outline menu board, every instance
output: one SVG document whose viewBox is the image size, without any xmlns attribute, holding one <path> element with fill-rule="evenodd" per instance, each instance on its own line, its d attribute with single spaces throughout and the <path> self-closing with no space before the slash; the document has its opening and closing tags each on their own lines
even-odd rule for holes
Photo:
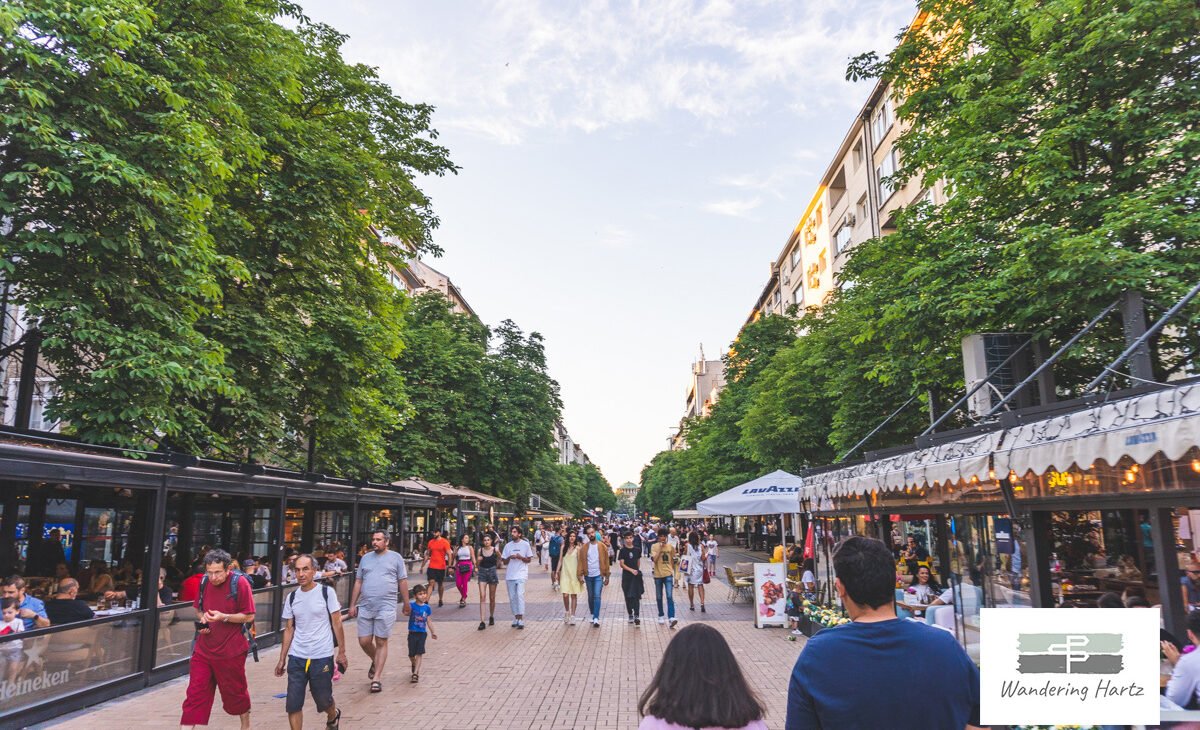
<svg viewBox="0 0 1200 730">
<path fill-rule="evenodd" d="M 787 626 L 786 605 L 787 588 L 786 579 L 786 565 L 781 563 L 754 563 L 754 590 L 755 624 L 758 629 L 767 626 Z"/>
</svg>

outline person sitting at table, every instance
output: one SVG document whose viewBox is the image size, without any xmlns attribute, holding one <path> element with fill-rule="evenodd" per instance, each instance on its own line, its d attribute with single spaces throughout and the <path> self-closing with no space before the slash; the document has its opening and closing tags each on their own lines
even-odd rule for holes
<svg viewBox="0 0 1200 730">
<path fill-rule="evenodd" d="M 943 590 L 932 577 L 929 567 L 923 565 L 918 567 L 910 585 L 906 592 L 915 596 L 916 603 L 929 605 Z"/>
<path fill-rule="evenodd" d="M 161 607 L 173 602 L 173 594 L 170 588 L 166 584 L 166 570 L 160 567 L 160 575 L 157 588 L 157 606 Z M 104 598 L 108 600 L 130 600 L 141 595 L 141 587 L 140 582 L 137 586 L 121 590 L 108 591 L 104 594 Z"/>
<path fill-rule="evenodd" d="M 137 579 L 135 568 L 131 560 L 125 559 L 121 564 L 112 574 L 114 582 L 118 584 L 125 584 L 133 582 Z"/>
<path fill-rule="evenodd" d="M 199 587 L 205 574 L 205 569 L 202 563 L 197 562 L 192 568 L 192 574 L 183 581 L 178 595 L 177 600 L 181 602 L 194 602 L 199 596 Z"/>
<path fill-rule="evenodd" d="M 1180 577 L 1181 591 L 1185 606 L 1190 610 L 1200 607 L 1200 563 L 1191 560 L 1186 567 L 1185 574 Z"/>
<path fill-rule="evenodd" d="M 1200 650 L 1183 655 L 1180 649 L 1170 642 L 1163 640 L 1160 644 L 1162 655 L 1173 668 L 1172 673 L 1164 694 L 1167 699 L 1184 709 L 1196 709 L 1200 704 Z M 1200 645 L 1200 611 L 1190 611 L 1186 623 L 1188 640 L 1195 645 Z"/>
<path fill-rule="evenodd" d="M 1133 596 L 1123 603 L 1125 608 L 1151 608 L 1149 601 L 1142 596 Z M 1160 628 L 1160 641 L 1168 642 L 1175 645 L 1181 652 L 1185 644 L 1165 629 Z"/>
<path fill-rule="evenodd" d="M 1119 594 L 1110 591 L 1101 595 L 1096 601 L 1097 608 L 1125 608 L 1126 606 Z"/>
<path fill-rule="evenodd" d="M 93 569 L 93 573 L 87 593 L 96 596 L 115 589 L 115 585 L 107 563 L 103 561 L 94 561 L 92 565 Z"/>
<path fill-rule="evenodd" d="M 1143 573 L 1137 566 L 1132 555 L 1125 554 L 1118 559 L 1117 574 L 1118 578 L 1122 580 L 1133 581 L 1143 581 Z"/>
<path fill-rule="evenodd" d="M 801 592 L 804 598 L 811 601 L 816 599 L 815 563 L 813 558 L 808 558 L 803 561 L 800 583 L 801 585 Z"/>
<path fill-rule="evenodd" d="M 54 581 L 50 591 L 51 594 L 56 593 L 58 585 L 63 581 L 72 577 L 69 571 L 67 564 L 60 562 L 55 567 Z"/>
<path fill-rule="evenodd" d="M 244 560 L 242 564 L 244 572 L 253 589 L 257 590 L 266 587 L 267 581 L 257 570 L 257 563 L 251 556 Z"/>
<path fill-rule="evenodd" d="M 52 625 L 58 625 L 87 620 L 94 618 L 94 613 L 85 601 L 78 598 L 79 587 L 78 582 L 73 579 L 66 579 L 59 585 L 59 593 L 45 603 L 45 609 Z"/>
<path fill-rule="evenodd" d="M 913 535 L 909 535 L 907 546 L 901 554 L 901 558 L 906 564 L 910 575 L 915 574 L 919 562 L 927 561 L 929 558 L 928 550 L 921 545 Z"/>
<path fill-rule="evenodd" d="M 28 594 L 26 581 L 22 576 L 13 575 L 0 581 L 0 596 L 7 598 L 13 598 L 17 601 L 18 611 L 18 617 L 23 620 L 26 631 L 51 626 L 50 620 L 46 613 L 44 604 L 40 599 Z"/>
</svg>

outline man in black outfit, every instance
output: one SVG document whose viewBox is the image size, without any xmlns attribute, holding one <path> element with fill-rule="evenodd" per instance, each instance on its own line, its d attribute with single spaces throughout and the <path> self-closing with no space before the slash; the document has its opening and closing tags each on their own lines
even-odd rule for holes
<svg viewBox="0 0 1200 730">
<path fill-rule="evenodd" d="M 76 580 L 69 578 L 59 582 L 59 593 L 45 603 L 46 613 L 52 625 L 58 625 L 87 620 L 94 618 L 94 614 L 86 602 L 77 598 L 79 586 Z"/>
</svg>

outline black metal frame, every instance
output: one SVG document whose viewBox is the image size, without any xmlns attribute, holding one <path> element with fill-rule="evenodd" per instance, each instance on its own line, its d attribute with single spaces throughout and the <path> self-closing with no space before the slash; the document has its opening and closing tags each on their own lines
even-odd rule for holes
<svg viewBox="0 0 1200 730">
<path fill-rule="evenodd" d="M 400 510 L 399 526 L 403 529 L 405 509 L 434 509 L 438 495 L 382 484 L 323 478 L 314 481 L 296 472 L 197 459 L 193 457 L 87 446 L 53 435 L 0 428 L 0 490 L 11 489 L 11 483 L 63 483 L 82 488 L 122 488 L 153 495 L 147 546 L 160 545 L 165 537 L 168 496 L 173 493 L 252 497 L 273 502 L 272 510 L 277 516 L 272 525 L 274 576 L 280 576 L 285 509 L 290 498 L 350 508 L 353 529 L 357 529 L 362 507 L 383 507 Z M 64 695 L 8 713 L 0 709 L 0 726 L 18 718 L 22 725 L 44 721 L 187 673 L 187 661 L 175 661 L 163 666 L 156 666 L 159 614 L 172 608 L 157 609 L 153 581 L 145 580 L 140 598 L 144 608 L 118 617 L 106 617 L 20 634 L 24 639 L 137 617 L 143 622 L 136 664 L 138 670 L 132 675 Z M 162 564 L 162 549 L 148 549 L 144 562 L 145 576 L 157 576 Z M 274 611 L 270 631 L 258 639 L 264 649 L 277 642 L 280 625 L 279 611 Z M 288 587 L 277 584 L 254 593 L 274 592 L 274 606 L 279 606 Z M 10 531 L 16 513 L 4 515 L 4 535 Z M 348 549 L 348 559 L 352 564 L 356 556 Z"/>
</svg>

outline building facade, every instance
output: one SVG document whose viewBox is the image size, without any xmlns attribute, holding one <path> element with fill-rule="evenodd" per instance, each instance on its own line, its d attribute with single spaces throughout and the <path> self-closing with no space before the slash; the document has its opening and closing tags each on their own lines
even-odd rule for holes
<svg viewBox="0 0 1200 730">
<path fill-rule="evenodd" d="M 678 450 L 686 448 L 683 432 L 683 423 L 691 418 L 703 418 L 709 415 L 726 383 L 724 365 L 720 359 L 707 359 L 701 346 L 700 357 L 691 365 L 690 381 L 685 400 L 685 410 L 680 422 L 680 427 L 669 439 L 671 450 Z"/>
</svg>

